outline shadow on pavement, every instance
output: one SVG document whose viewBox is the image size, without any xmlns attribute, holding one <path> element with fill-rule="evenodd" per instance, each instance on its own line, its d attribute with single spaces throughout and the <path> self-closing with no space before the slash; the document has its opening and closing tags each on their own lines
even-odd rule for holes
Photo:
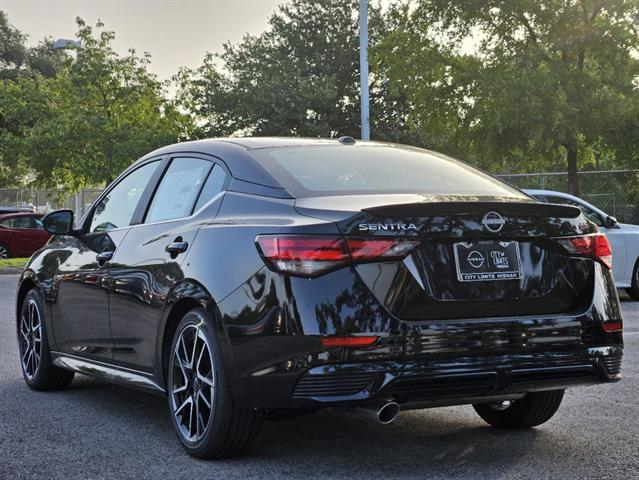
<svg viewBox="0 0 639 480">
<path fill-rule="evenodd" d="M 70 388 L 61 392 L 32 392 L 20 381 L 8 381 L 0 397 L 25 399 L 21 404 L 8 407 L 16 420 L 23 418 L 33 419 L 33 434 L 44 426 L 59 435 L 56 446 L 45 440 L 42 445 L 53 456 L 63 454 L 67 450 L 83 452 L 86 461 L 108 461 L 112 456 L 130 467 L 132 463 L 147 465 L 147 469 L 160 468 L 168 475 L 175 466 L 198 468 L 223 464 L 237 468 L 276 468 L 281 475 L 338 476 L 369 476 L 372 472 L 396 475 L 470 475 L 474 472 L 508 471 L 516 466 L 532 449 L 546 442 L 556 443 L 562 439 L 541 429 L 515 432 L 496 430 L 485 426 L 469 406 L 402 413 L 393 424 L 382 426 L 363 418 L 351 416 L 347 410 L 324 410 L 297 418 L 265 422 L 255 452 L 243 458 L 221 462 L 202 462 L 191 459 L 182 452 L 171 426 L 164 398 L 111 385 L 79 375 Z M 33 448 L 34 439 L 29 428 L 22 430 L 26 446 Z M 39 416 L 25 416 L 24 409 L 38 409 Z M 173 463 L 161 465 L 166 458 L 173 458 Z"/>
</svg>

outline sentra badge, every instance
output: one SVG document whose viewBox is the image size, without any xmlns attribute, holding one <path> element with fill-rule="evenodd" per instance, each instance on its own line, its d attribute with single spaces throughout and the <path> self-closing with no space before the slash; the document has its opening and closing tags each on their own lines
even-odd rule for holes
<svg viewBox="0 0 639 480">
<path fill-rule="evenodd" d="M 408 224 L 400 223 L 392 223 L 390 224 L 359 224 L 358 228 L 360 232 L 361 231 L 419 231 L 418 227 L 412 223 Z"/>
</svg>

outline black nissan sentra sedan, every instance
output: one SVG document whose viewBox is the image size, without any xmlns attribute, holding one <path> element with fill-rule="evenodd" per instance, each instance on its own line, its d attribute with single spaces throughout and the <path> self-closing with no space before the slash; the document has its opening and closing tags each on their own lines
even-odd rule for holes
<svg viewBox="0 0 639 480">
<path fill-rule="evenodd" d="M 540 203 L 518 190 L 459 161 L 423 149 L 342 138 L 338 140 L 263 138 L 207 140 L 171 145 L 148 154 L 122 173 L 75 224 L 71 211 L 55 211 L 43 220 L 53 239 L 33 256 L 19 281 L 16 327 L 25 382 L 36 391 L 67 387 L 76 372 L 164 394 L 178 438 L 188 453 L 201 459 L 240 455 L 254 443 L 263 418 L 326 407 L 344 407 L 387 424 L 402 410 L 471 403 L 486 423 L 499 428 L 534 428 L 554 416 L 567 387 L 618 381 L 622 355 L 622 316 L 611 272 L 611 251 L 606 237 L 576 207 Z"/>
</svg>

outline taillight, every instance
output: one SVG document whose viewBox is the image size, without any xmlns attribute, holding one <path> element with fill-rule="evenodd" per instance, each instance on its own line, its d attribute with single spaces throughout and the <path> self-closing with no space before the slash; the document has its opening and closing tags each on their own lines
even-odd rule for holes
<svg viewBox="0 0 639 480">
<path fill-rule="evenodd" d="M 557 241 L 566 248 L 571 255 L 589 257 L 599 262 L 609 269 L 612 269 L 612 251 L 607 237 L 602 233 L 563 238 Z"/>
<path fill-rule="evenodd" d="M 351 347 L 363 347 L 370 346 L 377 342 L 379 336 L 348 336 L 344 337 L 332 336 L 322 338 L 322 346 L 326 348 Z"/>
<path fill-rule="evenodd" d="M 397 239 L 355 238 L 348 238 L 346 240 L 353 262 L 357 263 L 375 261 L 404 258 L 413 248 L 420 243 L 416 240 Z"/>
<path fill-rule="evenodd" d="M 381 238 L 346 238 L 333 236 L 289 235 L 260 235 L 256 239 L 260 252 L 269 265 L 275 270 L 292 275 L 308 277 L 314 277 L 326 272 L 340 268 L 351 263 L 358 263 L 399 259 L 405 257 L 412 248 L 420 243 L 416 240 Z"/>
</svg>

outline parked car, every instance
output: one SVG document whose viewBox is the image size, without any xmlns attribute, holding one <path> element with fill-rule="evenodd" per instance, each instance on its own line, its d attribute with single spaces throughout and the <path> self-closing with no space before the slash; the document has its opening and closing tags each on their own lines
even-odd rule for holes
<svg viewBox="0 0 639 480">
<path fill-rule="evenodd" d="M 29 257 L 46 243 L 51 235 L 44 230 L 41 219 L 42 215 L 31 213 L 18 212 L 10 213 L 0 214 L 0 259 L 14 257 Z"/>
<path fill-rule="evenodd" d="M 33 208 L 25 207 L 12 207 L 0 206 L 0 214 L 11 213 L 25 212 L 29 213 L 33 213 L 34 209 Z"/>
<path fill-rule="evenodd" d="M 609 240 L 613 255 L 613 266 L 612 271 L 617 288 L 623 288 L 634 300 L 639 300 L 639 226 L 635 225 L 620 223 L 617 219 L 582 199 L 566 193 L 544 190 L 525 190 L 525 192 L 543 202 L 556 204 L 571 205 L 580 208 L 586 217 L 597 225 L 601 231 L 605 233 Z"/>
<path fill-rule="evenodd" d="M 497 428 L 534 428 L 551 418 L 559 407 L 566 387 L 619 381 L 622 355 L 622 316 L 610 269 L 610 248 L 605 235 L 574 206 L 542 204 L 505 183 L 453 159 L 421 149 L 345 138 L 339 140 L 260 138 L 197 141 L 171 145 L 148 154 L 122 173 L 75 224 L 72 211 L 57 211 L 44 218 L 45 229 L 56 236 L 30 260 L 21 278 L 16 305 L 21 364 L 26 384 L 37 391 L 66 387 L 76 371 L 166 395 L 177 438 L 188 453 L 199 458 L 229 457 L 246 451 L 256 439 L 264 413 L 287 413 L 322 407 L 342 407 L 389 424 L 401 410 L 471 403 L 481 418 Z"/>
</svg>

